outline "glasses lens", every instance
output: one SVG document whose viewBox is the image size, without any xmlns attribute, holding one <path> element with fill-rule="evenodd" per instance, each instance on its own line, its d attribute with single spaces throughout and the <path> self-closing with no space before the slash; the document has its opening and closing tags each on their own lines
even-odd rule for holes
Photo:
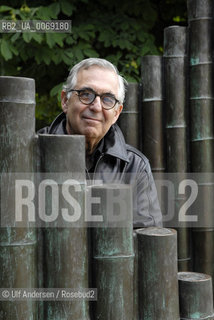
<svg viewBox="0 0 214 320">
<path fill-rule="evenodd" d="M 79 92 L 79 97 L 81 102 L 85 104 L 89 104 L 92 103 L 95 97 L 95 94 L 92 92 L 86 90 L 82 90 L 84 91 Z"/>
<path fill-rule="evenodd" d="M 107 109 L 113 108 L 116 102 L 116 100 L 113 96 L 109 95 L 102 95 L 102 99 L 103 107 Z"/>
</svg>

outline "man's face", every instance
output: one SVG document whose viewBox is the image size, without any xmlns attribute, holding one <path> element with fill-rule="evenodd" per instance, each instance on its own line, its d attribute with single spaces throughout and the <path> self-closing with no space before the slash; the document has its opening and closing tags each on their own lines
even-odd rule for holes
<svg viewBox="0 0 214 320">
<path fill-rule="evenodd" d="M 77 92 L 73 92 L 69 99 L 66 98 L 65 92 L 62 92 L 62 109 L 66 114 L 67 120 L 66 129 L 69 134 L 76 134 L 85 135 L 86 141 L 94 147 L 102 139 L 109 129 L 117 120 L 122 109 L 122 105 L 117 108 L 117 105 L 113 108 L 109 110 L 102 109 L 102 103 L 98 95 L 92 104 L 86 105 L 82 103 L 79 99 Z M 118 100 L 118 79 L 116 74 L 112 71 L 96 66 L 92 66 L 87 69 L 83 69 L 78 72 L 76 85 L 74 89 L 81 90 L 79 89 L 90 88 L 98 94 L 109 93 L 113 94 Z"/>
</svg>

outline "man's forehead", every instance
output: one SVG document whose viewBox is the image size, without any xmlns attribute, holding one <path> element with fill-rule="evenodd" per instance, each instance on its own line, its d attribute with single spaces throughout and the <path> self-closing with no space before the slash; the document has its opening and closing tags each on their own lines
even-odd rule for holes
<svg viewBox="0 0 214 320">
<path fill-rule="evenodd" d="M 96 87 L 104 90 L 113 91 L 118 90 L 118 77 L 116 73 L 112 70 L 102 67 L 94 65 L 87 68 L 82 69 L 81 68 L 77 74 L 77 84 L 79 88 L 79 86 L 90 87 L 96 89 Z"/>
</svg>

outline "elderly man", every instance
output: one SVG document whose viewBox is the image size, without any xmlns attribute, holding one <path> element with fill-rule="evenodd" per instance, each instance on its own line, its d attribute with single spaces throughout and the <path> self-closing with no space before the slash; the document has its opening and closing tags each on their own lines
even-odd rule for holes
<svg viewBox="0 0 214 320">
<path fill-rule="evenodd" d="M 162 216 L 159 207 L 155 185 L 148 160 L 142 153 L 133 147 L 126 144 L 122 133 L 116 122 L 123 108 L 123 103 L 125 95 L 125 85 L 126 81 L 120 76 L 116 67 L 106 60 L 97 58 L 90 58 L 82 61 L 74 66 L 71 70 L 61 94 L 61 103 L 63 112 L 56 118 L 50 126 L 40 130 L 39 133 L 58 134 L 79 134 L 85 136 L 86 146 L 86 171 L 87 177 L 91 179 L 98 178 L 106 182 L 130 183 L 134 189 L 133 196 L 134 218 L 133 223 L 135 227 L 162 226 Z"/>
</svg>

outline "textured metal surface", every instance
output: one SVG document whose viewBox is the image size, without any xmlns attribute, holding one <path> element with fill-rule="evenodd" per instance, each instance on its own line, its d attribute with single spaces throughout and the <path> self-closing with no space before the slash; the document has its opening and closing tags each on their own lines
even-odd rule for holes
<svg viewBox="0 0 214 320">
<path fill-rule="evenodd" d="M 163 103 L 163 74 L 162 57 L 158 56 L 146 56 L 142 58 L 141 73 L 142 77 L 143 97 L 142 108 L 141 112 L 142 116 L 142 150 L 147 157 L 150 161 L 151 167 L 153 171 L 161 172 L 165 170 L 165 163 L 164 140 L 164 126 Z"/>
<path fill-rule="evenodd" d="M 44 256 L 43 260 L 44 276 L 44 287 L 55 288 L 68 288 L 79 289 L 88 288 L 88 254 L 87 231 L 84 221 L 84 193 L 81 193 L 78 200 L 82 210 L 82 214 L 80 219 L 78 228 L 58 228 L 45 228 L 43 232 L 43 236 Z M 41 172 L 55 173 L 57 172 L 66 173 L 79 177 L 79 182 L 84 184 L 85 170 L 85 141 L 83 136 L 68 136 L 46 135 L 39 135 L 39 141 L 41 160 Z M 65 301 L 49 302 L 44 302 L 44 318 L 54 320 L 62 319 L 83 320 L 89 319 L 89 313 L 88 302 L 83 300 L 76 300 L 69 302 Z M 59 204 L 63 205 L 63 202 Z"/>
<path fill-rule="evenodd" d="M 167 152 L 167 171 L 170 172 L 178 172 L 176 173 L 185 172 L 187 169 L 187 137 L 186 133 L 187 129 L 185 125 L 179 127 L 175 125 L 173 128 L 169 126 L 166 128 Z"/>
<path fill-rule="evenodd" d="M 95 196 L 99 198 L 101 203 L 100 208 L 103 218 L 104 222 L 99 223 L 99 227 L 92 228 L 92 245 L 93 257 L 108 257 L 122 255 L 128 255 L 133 254 L 133 239 L 132 228 L 133 230 L 132 221 L 132 194 L 131 189 L 129 185 L 107 184 L 102 186 L 92 186 L 92 196 L 95 197 Z M 122 196 L 121 200 L 126 202 L 121 207 L 122 211 L 122 215 L 128 217 L 121 225 L 120 221 L 118 222 L 109 222 L 107 218 L 111 214 L 108 210 L 108 202 L 112 200 L 107 196 L 110 195 L 115 191 L 119 193 L 121 189 Z M 120 211 L 120 207 L 116 203 L 112 208 L 114 216 L 115 214 Z M 93 213 L 91 214 L 95 214 L 96 206 L 92 207 Z M 120 198 L 117 199 L 120 201 Z"/>
<path fill-rule="evenodd" d="M 209 17 L 212 18 L 213 11 L 212 8 L 212 0 L 202 0 L 204 1 L 198 0 L 189 0 L 187 1 L 188 15 L 188 19 L 191 20 L 200 18 L 204 17 L 203 18 Z"/>
<path fill-rule="evenodd" d="M 213 172 L 214 166 L 213 160 L 214 156 L 213 137 L 214 131 L 212 118 L 213 119 L 214 114 L 213 111 L 213 99 L 193 99 L 190 106 L 191 120 L 191 149 L 192 159 L 191 163 L 192 171 L 197 172 Z"/>
<path fill-rule="evenodd" d="M 214 167 L 213 161 L 214 157 L 213 146 L 213 140 L 212 138 L 208 139 L 203 139 L 195 140 L 191 142 L 191 152 L 194 157 L 192 156 L 195 159 L 191 161 L 192 172 L 213 172 L 213 165 Z"/>
<path fill-rule="evenodd" d="M 199 141 L 203 141 L 204 138 L 211 138 L 213 133 L 213 128 L 210 122 L 214 115 L 213 110 L 213 102 L 210 100 L 197 99 L 199 100 L 193 100 L 191 103 L 191 112 L 192 116 L 191 120 L 194 124 L 191 131 L 193 138 L 195 142 Z"/>
<path fill-rule="evenodd" d="M 139 320 L 139 301 L 138 290 L 139 292 L 138 283 L 138 243 L 136 231 L 137 230 L 133 231 L 134 250 L 134 256 L 135 254 L 134 261 L 134 283 L 133 287 L 134 293 L 133 300 L 134 298 L 133 309 L 133 320 Z"/>
<path fill-rule="evenodd" d="M 138 274 L 139 280 L 139 299 L 140 319 L 145 320 L 155 319 L 162 320 L 179 320 L 179 314 L 178 292 L 177 271 L 177 232 L 172 229 L 149 227 L 151 228 L 137 229 L 138 245 L 139 270 Z"/>
<path fill-rule="evenodd" d="M 191 230 L 186 228 L 178 228 L 177 231 L 178 251 L 178 270 L 181 271 L 191 271 L 192 269 L 192 265 L 191 246 Z"/>
<path fill-rule="evenodd" d="M 200 270 L 200 272 L 205 273 L 212 276 L 214 272 L 214 266 L 213 262 L 214 258 L 214 229 L 207 230 L 200 229 L 202 230 L 197 230 L 193 229 L 192 235 L 193 247 L 194 265 L 196 270 L 196 266 L 197 266 L 197 270 Z"/>
<path fill-rule="evenodd" d="M 35 101 L 35 84 L 34 79 L 10 77 L 0 77 L 0 146 L 1 150 L 0 157 L 0 176 L 6 172 L 9 178 L 10 173 L 23 172 L 33 172 L 33 149 Z M 33 288 L 37 286 L 36 263 L 36 235 L 35 230 L 24 228 L 9 228 L 1 228 L 0 233 L 0 263 L 1 267 L 0 278 L 0 284 L 1 288 Z M 32 320 L 37 319 L 36 303 L 30 300 L 24 301 L 0 302 L 0 320 L 23 320 L 27 319 Z M 13 189 L 12 180 L 8 179 L 8 183 L 7 187 L 1 184 L 1 188 L 9 188 L 3 192 L 8 194 L 7 200 L 8 202 L 7 212 L 1 212 L 1 215 L 8 215 L 12 214 L 12 205 L 13 201 L 10 189 Z"/>
<path fill-rule="evenodd" d="M 197 65 L 200 63 L 211 63 L 212 59 L 212 39 L 211 35 L 213 31 L 213 23 L 211 17 L 205 18 L 202 17 L 192 21 L 191 20 L 189 21 L 190 25 L 189 35 L 190 39 L 190 65 L 193 66 Z M 206 37 L 203 35 L 207 35 Z"/>
<path fill-rule="evenodd" d="M 85 179 L 85 141 L 84 136 L 74 135 L 73 136 L 69 135 L 53 135 L 43 134 L 39 136 L 40 155 L 41 163 L 41 169 L 46 172 L 50 172 L 54 173 L 59 172 L 67 172 L 70 174 L 74 174 L 79 173 L 79 177 L 83 180 Z"/>
<path fill-rule="evenodd" d="M 164 29 L 164 57 L 181 58 L 183 59 L 186 56 L 188 52 L 187 39 L 186 27 L 175 26 L 171 26 Z"/>
<path fill-rule="evenodd" d="M 181 173 L 187 172 L 188 168 L 188 147 L 187 143 L 188 139 L 187 133 L 188 119 L 187 109 L 188 103 L 187 97 L 188 87 L 188 68 L 187 59 L 188 49 L 187 28 L 185 27 L 172 26 L 165 29 L 164 32 L 164 78 L 166 117 L 166 127 L 167 171 Z M 186 228 L 177 228 L 178 238 L 178 266 L 179 270 L 189 270 L 191 261 L 190 252 L 190 230 Z"/>
<path fill-rule="evenodd" d="M 122 227 L 109 227 L 106 225 L 91 229 L 92 249 L 92 257 L 93 261 L 92 268 L 92 287 L 96 287 L 98 292 L 98 300 L 92 303 L 93 319 L 97 320 L 116 319 L 121 319 L 128 320 L 132 319 L 133 313 L 133 284 L 134 262 L 133 244 L 132 209 L 130 205 L 132 202 L 131 188 L 127 185 L 120 185 L 126 195 L 125 198 L 126 204 L 123 209 L 127 211 L 123 213 L 127 216 L 126 226 Z M 119 190 L 117 185 L 105 185 L 100 187 L 93 186 L 92 188 L 100 192 L 100 195 L 111 189 Z M 108 202 L 103 201 L 102 206 L 102 211 L 104 218 L 111 213 L 108 210 Z M 116 207 L 112 209 L 115 211 Z"/>
<path fill-rule="evenodd" d="M 214 187 L 214 183 L 210 183 L 208 182 L 200 183 L 199 181 L 198 186 L 198 193 L 200 194 L 201 202 L 200 200 L 200 205 L 193 204 L 192 209 L 193 213 L 198 211 L 197 216 L 198 214 L 198 224 L 196 224 L 200 227 L 197 229 L 201 230 L 203 226 L 209 229 L 214 227 L 213 203 Z M 193 231 L 195 230 L 194 228 Z"/>
<path fill-rule="evenodd" d="M 0 172 L 32 172 L 33 139 L 35 124 L 34 113 L 35 115 L 35 84 L 33 79 L 10 77 L 0 77 L 0 135 L 1 151 Z"/>
<path fill-rule="evenodd" d="M 206 274 L 190 272 L 178 272 L 179 291 L 180 313 L 181 319 L 209 319 L 214 315 L 213 313 L 212 284 L 212 280 L 210 276 Z"/>
<path fill-rule="evenodd" d="M 188 16 L 189 26 L 190 48 L 189 52 L 190 72 L 190 107 L 191 129 L 190 133 L 191 149 L 191 171 L 196 172 L 214 172 L 214 133 L 213 110 L 213 21 L 213 1 L 209 0 L 201 1 L 198 0 L 194 1 L 188 1 Z M 214 277 L 213 263 L 214 265 L 213 248 L 214 244 L 213 231 L 205 230 L 197 230 L 193 229 L 192 238 L 193 236 L 193 251 L 194 259 L 193 270 L 197 272 L 204 272 Z M 199 213 L 202 218 L 208 222 L 213 220 L 213 213 L 211 209 L 214 197 L 207 198 L 206 191 L 212 181 L 207 181 L 207 185 L 203 186 L 204 191 L 201 201 L 204 204 Z M 209 226 L 213 226 L 212 222 Z"/>
<path fill-rule="evenodd" d="M 133 276 L 134 256 L 128 255 L 130 256 L 123 256 L 111 257 L 100 259 L 98 257 L 93 259 L 93 274 L 96 276 L 93 282 L 98 291 L 98 298 L 97 302 L 93 302 L 93 309 L 94 319 L 104 320 L 121 319 L 128 320 L 132 319 L 133 315 Z"/>
<path fill-rule="evenodd" d="M 143 101 L 148 99 L 152 100 L 161 101 L 163 100 L 163 91 L 162 86 L 163 74 L 162 57 L 160 56 L 154 56 L 156 55 L 150 56 L 146 56 L 142 57 L 141 73 L 142 77 L 143 89 Z"/>
<path fill-rule="evenodd" d="M 127 143 L 137 148 L 139 148 L 139 119 L 138 102 L 139 96 L 138 87 L 139 87 L 138 83 L 128 83 L 123 110 L 118 120 L 118 123 L 124 135 L 126 143 Z"/>
<path fill-rule="evenodd" d="M 208 1 L 188 1 L 188 13 L 190 41 L 189 62 L 190 60 L 190 116 L 192 120 L 191 123 L 191 161 L 192 171 L 197 172 L 214 172 L 213 154 L 214 150 L 213 103 L 213 69 L 212 60 L 213 48 L 212 44 L 213 22 L 212 18 L 213 6 L 213 2 L 210 0 Z"/>
<path fill-rule="evenodd" d="M 167 147 L 167 172 L 186 172 L 187 168 L 187 141 L 186 143 L 187 134 L 186 130 L 187 124 L 187 69 L 187 44 L 186 27 L 168 27 L 164 31 L 164 70 L 166 114 Z"/>
<path fill-rule="evenodd" d="M 200 62 L 196 63 L 193 65 L 191 65 L 190 72 L 191 81 L 190 84 L 190 99 L 193 100 L 197 100 L 199 99 L 203 101 L 209 100 L 213 98 L 212 93 L 212 66 L 210 61 L 207 61 L 203 62 L 203 60 L 200 64 Z"/>
</svg>

